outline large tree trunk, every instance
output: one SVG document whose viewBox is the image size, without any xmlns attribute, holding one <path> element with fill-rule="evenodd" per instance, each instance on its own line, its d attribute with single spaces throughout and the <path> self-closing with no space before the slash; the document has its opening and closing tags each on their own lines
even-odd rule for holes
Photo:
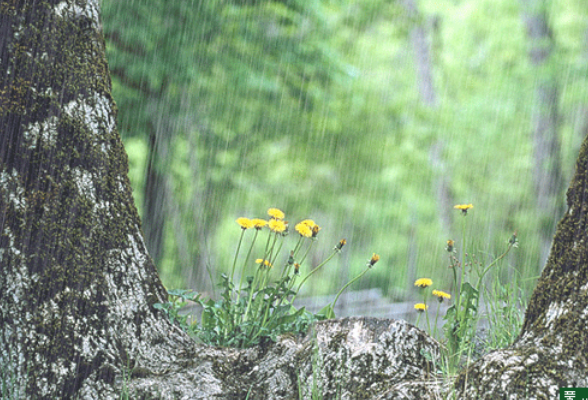
<svg viewBox="0 0 588 400">
<path fill-rule="evenodd" d="M 115 126 L 115 106 L 110 94 L 111 87 L 101 31 L 98 0 L 78 1 L 69 0 L 60 2 L 4 1 L 0 3 L 0 283 L 1 325 L 0 348 L 0 371 L 5 392 L 11 398 L 116 398 L 119 393 L 117 379 L 126 367 L 160 370 L 176 362 L 179 351 L 190 353 L 196 348 L 190 339 L 153 310 L 152 303 L 165 300 L 167 296 L 145 247 L 127 175 L 127 158 Z"/>
<path fill-rule="evenodd" d="M 432 107 L 436 105 L 437 101 L 437 97 L 433 81 L 432 64 L 425 24 L 423 18 L 420 14 L 418 9 L 417 0 L 405 0 L 404 2 L 408 17 L 413 23 L 410 33 L 410 37 L 413 47 L 420 99 L 426 105 Z"/>
<path fill-rule="evenodd" d="M 541 263 L 546 261 L 557 221 L 563 211 L 563 184 L 561 166 L 561 152 L 558 131 L 558 89 L 553 51 L 554 41 L 548 22 L 547 8 L 550 1 L 542 0 L 522 0 L 523 8 L 523 16 L 529 44 L 529 57 L 536 79 L 532 118 L 532 134 L 534 158 L 534 181 L 540 225 L 541 249 Z"/>
<path fill-rule="evenodd" d="M 99 0 L 69 0 L 57 2 L 0 2 L 0 386 L 3 397 L 14 399 L 118 399 L 127 387 L 132 398 L 237 399 L 241 398 L 272 399 L 310 398 L 313 384 L 330 399 L 338 392 L 342 398 L 372 397 L 403 380 L 423 379 L 433 367 L 429 358 L 438 356 L 437 343 L 419 330 L 403 322 L 362 319 L 323 322 L 315 328 L 316 335 L 303 338 L 282 338 L 278 343 L 247 350 L 217 349 L 197 344 L 152 307 L 155 302 L 164 302 L 167 296 L 145 246 L 127 175 L 127 159 L 116 126 L 114 105 L 99 18 Z"/>
<path fill-rule="evenodd" d="M 147 248 L 155 264 L 158 266 L 164 255 L 164 237 L 166 221 L 168 219 L 166 206 L 168 202 L 167 196 L 168 188 L 166 175 L 162 170 L 161 164 L 166 160 L 167 148 L 167 140 L 160 137 L 164 135 L 158 132 L 156 127 L 151 126 L 151 131 L 149 135 L 148 148 L 149 149 L 145 177 L 143 228 Z"/>
</svg>

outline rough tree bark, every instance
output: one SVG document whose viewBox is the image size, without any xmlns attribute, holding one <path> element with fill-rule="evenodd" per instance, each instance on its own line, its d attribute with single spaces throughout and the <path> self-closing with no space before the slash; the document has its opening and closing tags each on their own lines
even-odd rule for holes
<svg viewBox="0 0 588 400">
<path fill-rule="evenodd" d="M 1 331 L 0 344 L 0 370 L 3 385 L 10 398 L 115 398 L 118 392 L 116 379 L 127 365 L 160 370 L 173 363 L 180 353 L 194 351 L 193 342 L 153 311 L 152 303 L 166 299 L 166 293 L 145 248 L 127 176 L 127 160 L 115 124 L 115 106 L 110 94 L 110 82 L 99 21 L 99 1 L 1 1 L 0 6 L 0 274 Z"/>
<path fill-rule="evenodd" d="M 432 367 L 430 359 L 438 356 L 438 344 L 420 330 L 401 321 L 354 319 L 323 322 L 315 327 L 315 335 L 281 338 L 278 343 L 245 350 L 217 349 L 196 343 L 151 306 L 166 299 L 166 293 L 146 249 L 127 174 L 127 159 L 116 126 L 114 105 L 99 16 L 99 0 L 1 0 L 0 7 L 0 385 L 3 399 L 119 399 L 124 385 L 132 398 L 241 399 L 250 392 L 255 399 L 287 399 L 311 396 L 312 380 L 328 399 L 339 393 L 341 398 L 371 398 L 399 382 L 424 378 Z"/>
</svg>

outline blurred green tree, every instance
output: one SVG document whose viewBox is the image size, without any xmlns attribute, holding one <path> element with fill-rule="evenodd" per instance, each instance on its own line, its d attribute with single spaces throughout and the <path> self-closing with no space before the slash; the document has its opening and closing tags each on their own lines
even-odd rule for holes
<svg viewBox="0 0 588 400">
<path fill-rule="evenodd" d="M 123 136 L 142 138 L 148 150 L 142 188 L 144 229 L 151 255 L 164 270 L 164 277 L 184 271 L 191 287 L 198 281 L 200 288 L 207 275 L 206 271 L 215 261 L 207 251 L 231 190 L 235 187 L 258 184 L 247 179 L 265 172 L 268 143 L 281 140 L 296 141 L 308 136 L 310 116 L 319 100 L 327 96 L 327 86 L 340 69 L 336 55 L 328 46 L 320 2 L 280 1 L 245 2 L 241 1 L 212 2 L 158 1 L 104 2 L 105 29 L 116 98 L 127 117 L 120 122 Z"/>
</svg>

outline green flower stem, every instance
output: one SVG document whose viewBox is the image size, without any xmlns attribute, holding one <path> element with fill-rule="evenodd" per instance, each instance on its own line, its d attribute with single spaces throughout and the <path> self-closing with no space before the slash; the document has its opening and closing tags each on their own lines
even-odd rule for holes
<svg viewBox="0 0 588 400">
<path fill-rule="evenodd" d="M 240 237 L 235 255 L 234 260 L 232 267 L 230 278 L 230 282 L 233 282 L 233 278 L 238 256 L 242 242 L 245 232 L 246 229 L 242 229 L 242 231 Z"/>
<path fill-rule="evenodd" d="M 333 311 L 338 300 L 338 299 L 345 289 L 359 279 L 368 272 L 371 268 L 372 267 L 367 267 L 364 271 L 354 278 L 341 288 L 339 292 L 337 294 L 334 301 L 333 302 L 331 307 Z"/>
<path fill-rule="evenodd" d="M 285 241 L 281 240 L 278 246 L 278 248 L 273 255 L 271 260 L 270 261 L 271 264 L 274 265 L 281 251 L 283 244 L 283 242 Z M 276 232 L 276 239 L 278 235 Z"/>
<path fill-rule="evenodd" d="M 242 272 L 240 278 L 238 289 L 238 294 L 236 298 L 237 301 L 240 297 L 242 286 L 243 277 L 245 276 L 245 269 L 248 264 L 249 259 L 253 248 L 257 237 L 260 230 L 256 229 L 255 234 L 244 262 Z"/>
<path fill-rule="evenodd" d="M 438 323 L 438 319 L 441 306 L 442 302 L 439 302 L 436 313 L 435 320 L 433 335 L 432 334 L 433 338 L 436 338 L 436 335 Z"/>
<path fill-rule="evenodd" d="M 299 239 L 293 251 L 293 257 L 295 258 L 297 255 L 299 251 L 302 246 L 302 243 L 304 238 L 301 234 L 299 238 Z"/>
<path fill-rule="evenodd" d="M 459 293 L 460 289 L 458 285 L 457 275 L 456 268 L 458 267 L 458 263 L 456 261 L 454 257 L 452 260 L 452 256 L 450 253 L 449 259 L 451 268 L 453 273 L 454 283 L 454 288 L 453 290 L 457 293 L 456 296 L 456 303 L 457 301 L 458 296 L 459 298 Z"/>
<path fill-rule="evenodd" d="M 477 288 L 480 286 L 482 280 L 487 273 L 490 269 L 492 267 L 499 261 L 507 255 L 513 246 L 515 244 L 509 242 L 507 249 L 498 257 L 484 269 L 482 273 L 479 277 Z"/>
<path fill-rule="evenodd" d="M 256 272 L 253 280 L 251 284 L 246 309 L 243 315 L 244 321 L 248 320 L 248 315 L 250 307 L 251 309 L 251 304 L 253 300 L 253 295 L 254 289 L 257 284 L 260 274 L 260 272 L 263 266 L 263 262 L 258 268 Z"/>
<path fill-rule="evenodd" d="M 227 290 L 229 290 L 229 298 L 233 297 L 232 296 L 232 291 L 235 290 L 235 300 L 237 300 L 240 294 L 240 288 L 230 288 L 233 283 L 234 274 L 238 257 L 242 243 L 245 232 L 246 229 L 242 229 L 234 259 L 228 284 Z M 233 310 L 233 306 L 237 306 L 237 301 L 229 305 L 230 308 L 229 313 L 229 317 L 236 316 L 237 313 Z M 233 324 L 236 323 L 236 318 L 231 318 L 231 321 Z"/>
<path fill-rule="evenodd" d="M 269 312 L 272 304 L 276 299 L 272 298 L 265 301 L 264 314 L 263 319 L 258 330 L 256 334 L 251 337 L 250 342 L 256 339 L 261 333 L 262 328 L 263 328 L 271 324 L 271 323 L 275 318 L 273 314 L 270 317 Z M 289 292 L 293 286 L 296 278 L 295 274 L 288 284 L 288 289 L 278 300 L 277 298 L 277 303 L 274 308 L 275 309 L 281 306 L 284 301 L 287 297 Z"/>
<path fill-rule="evenodd" d="M 430 323 L 429 319 L 429 315 L 427 309 L 427 299 L 428 289 L 426 288 L 423 289 L 424 293 L 423 300 L 423 304 L 425 305 L 425 309 L 427 326 L 427 330 L 430 334 L 431 332 Z"/>
<path fill-rule="evenodd" d="M 272 264 L 272 257 L 279 233 L 278 235 L 278 232 L 274 232 L 274 238 L 272 243 L 268 250 L 267 246 L 266 248 L 266 252 L 264 254 L 264 261 L 266 260 Z M 271 237 L 271 232 L 270 235 Z"/>
<path fill-rule="evenodd" d="M 291 268 L 294 264 L 296 255 L 299 250 L 301 246 L 302 241 L 305 237 L 301 236 L 300 237 L 294 249 L 295 250 L 292 250 L 287 263 L 285 264 L 281 274 L 280 279 L 282 279 L 289 274 L 289 268 Z"/>
<path fill-rule="evenodd" d="M 264 259 L 267 259 L 268 251 L 271 248 L 269 247 L 272 235 L 272 231 L 270 230 L 264 251 Z"/>
<path fill-rule="evenodd" d="M 461 273 L 460 280 L 456 289 L 456 316 L 459 315 L 461 308 L 461 287 L 464 281 L 465 277 L 466 262 L 465 258 L 466 242 L 467 213 L 464 217 L 464 221 L 462 231 L 462 237 L 461 260 Z M 459 320 L 461 320 L 461 316 L 459 316 Z"/>
<path fill-rule="evenodd" d="M 293 303 L 302 286 L 309 277 L 311 276 L 321 268 L 334 257 L 337 252 L 338 251 L 334 251 L 331 255 L 320 264 L 307 274 L 304 279 L 300 282 L 296 291 L 296 295 L 293 296 L 291 303 Z"/>
<path fill-rule="evenodd" d="M 485 268 L 479 276 L 478 279 L 476 286 L 476 290 L 480 293 L 480 288 L 482 284 L 483 279 L 488 272 L 496 263 L 502 259 L 507 255 L 514 245 L 516 243 L 512 242 L 509 242 L 508 245 L 507 249 L 498 257 L 491 263 L 487 266 Z M 476 300 L 476 310 L 479 304 L 480 295 L 479 294 Z"/>
<path fill-rule="evenodd" d="M 257 293 L 257 296 L 262 296 L 258 299 L 253 300 L 252 317 L 253 320 L 257 320 L 259 316 L 261 311 L 263 311 L 263 306 L 266 301 L 264 293 L 258 293 L 266 288 L 266 287 L 270 273 L 272 267 L 263 266 L 262 279 L 259 284 L 258 288 L 254 291 Z"/>
<path fill-rule="evenodd" d="M 314 240 L 311 240 L 310 244 L 307 249 L 304 255 L 301 259 L 299 263 L 301 265 L 305 260 L 309 252 L 313 246 L 314 242 Z"/>
</svg>

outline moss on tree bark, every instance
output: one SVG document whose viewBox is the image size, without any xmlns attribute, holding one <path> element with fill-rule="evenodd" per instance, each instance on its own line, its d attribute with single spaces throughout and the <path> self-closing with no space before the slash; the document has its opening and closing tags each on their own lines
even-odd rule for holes
<svg viewBox="0 0 588 400">
<path fill-rule="evenodd" d="M 99 1 L 71 1 L 1 1 L 0 6 L 0 231 L 0 301 L 1 305 L 0 371 L 5 393 L 12 398 L 105 398 L 117 396 L 116 381 L 126 367 L 165 368 L 165 364 L 174 362 L 174 348 L 189 353 L 195 345 L 181 332 L 170 335 L 175 329 L 150 306 L 166 298 L 166 293 L 145 248 L 127 174 L 127 159 L 115 123 L 116 109 L 110 93 L 111 86 L 99 21 Z"/>
</svg>

